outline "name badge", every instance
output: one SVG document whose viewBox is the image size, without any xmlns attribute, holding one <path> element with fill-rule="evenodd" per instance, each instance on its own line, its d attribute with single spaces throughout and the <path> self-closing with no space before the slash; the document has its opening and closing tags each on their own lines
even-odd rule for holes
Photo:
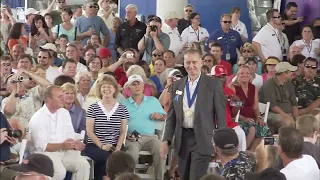
<svg viewBox="0 0 320 180">
<path fill-rule="evenodd" d="M 222 38 L 223 37 L 218 37 L 217 40 L 221 40 Z"/>
<path fill-rule="evenodd" d="M 176 90 L 176 94 L 178 95 L 182 95 L 182 91 Z"/>
</svg>

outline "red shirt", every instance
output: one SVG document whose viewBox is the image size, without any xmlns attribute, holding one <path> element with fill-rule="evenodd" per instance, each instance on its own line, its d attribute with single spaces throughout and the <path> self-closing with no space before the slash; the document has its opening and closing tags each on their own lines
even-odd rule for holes
<svg viewBox="0 0 320 180">
<path fill-rule="evenodd" d="M 114 72 L 114 74 L 118 83 L 119 84 L 123 87 L 124 85 L 127 81 L 128 80 L 125 72 L 124 71 L 123 66 L 121 66 L 117 68 Z"/>
<path fill-rule="evenodd" d="M 232 66 L 229 62 L 224 60 L 220 60 L 220 63 L 217 65 L 221 65 L 225 67 L 223 68 L 225 68 L 227 72 L 227 76 L 233 75 L 232 74 Z"/>
<path fill-rule="evenodd" d="M 226 126 L 229 128 L 233 128 L 239 125 L 237 124 L 239 123 L 234 122 L 232 118 L 232 106 L 231 108 L 230 103 L 228 100 L 226 103 Z M 231 89 L 225 85 L 224 90 L 225 96 L 231 95 L 235 95 L 235 92 Z"/>
</svg>

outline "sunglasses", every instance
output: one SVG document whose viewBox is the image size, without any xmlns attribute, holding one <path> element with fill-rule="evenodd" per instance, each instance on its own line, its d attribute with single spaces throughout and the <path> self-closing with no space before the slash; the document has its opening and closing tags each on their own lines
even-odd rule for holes
<svg viewBox="0 0 320 180">
<path fill-rule="evenodd" d="M 60 4 L 64 4 L 66 2 L 64 1 L 59 1 L 58 3 Z"/>
<path fill-rule="evenodd" d="M 87 6 L 92 9 L 93 8 L 97 9 L 97 6 L 93 5 L 89 5 L 91 6 Z"/>
<path fill-rule="evenodd" d="M 41 59 L 47 59 L 49 57 L 43 56 L 38 56 L 39 59 L 43 58 Z"/>
<path fill-rule="evenodd" d="M 244 50 L 241 52 L 246 53 L 252 53 L 252 51 L 250 50 Z"/>
<path fill-rule="evenodd" d="M 185 12 L 192 12 L 194 11 L 190 10 L 186 9 Z"/>
<path fill-rule="evenodd" d="M 0 63 L 4 66 L 11 66 L 11 63 Z"/>
<path fill-rule="evenodd" d="M 275 16 L 272 18 L 277 18 L 278 19 L 282 17 L 280 16 Z"/>
<path fill-rule="evenodd" d="M 231 21 L 221 21 L 226 24 L 228 24 L 226 23 L 231 24 Z"/>
<path fill-rule="evenodd" d="M 153 57 L 162 57 L 162 54 L 152 54 Z"/>
<path fill-rule="evenodd" d="M 309 69 L 309 68 L 313 69 L 317 69 L 317 66 L 315 65 L 305 65 L 305 67 Z"/>
</svg>

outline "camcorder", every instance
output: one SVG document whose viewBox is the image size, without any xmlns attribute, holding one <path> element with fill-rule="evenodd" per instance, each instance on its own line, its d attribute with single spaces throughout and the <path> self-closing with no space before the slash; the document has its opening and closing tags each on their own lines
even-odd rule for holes
<svg viewBox="0 0 320 180">
<path fill-rule="evenodd" d="M 18 139 L 22 137 L 22 131 L 20 130 L 13 130 L 8 128 L 4 131 L 7 131 L 8 136 L 12 138 L 17 138 Z"/>
<path fill-rule="evenodd" d="M 265 137 L 264 140 L 264 144 L 267 145 L 273 145 L 277 144 L 277 138 L 273 137 Z"/>
<path fill-rule="evenodd" d="M 153 25 L 151 26 L 150 27 L 150 31 L 155 32 L 157 31 L 158 27 L 154 25 Z"/>
<path fill-rule="evenodd" d="M 25 80 L 32 80 L 32 78 L 27 78 L 23 76 L 19 76 L 17 79 L 13 79 L 9 82 L 14 83 L 23 82 Z"/>
<path fill-rule="evenodd" d="M 134 138 L 138 138 L 137 139 L 141 137 L 141 135 L 135 130 L 131 133 L 130 137 Z"/>
</svg>

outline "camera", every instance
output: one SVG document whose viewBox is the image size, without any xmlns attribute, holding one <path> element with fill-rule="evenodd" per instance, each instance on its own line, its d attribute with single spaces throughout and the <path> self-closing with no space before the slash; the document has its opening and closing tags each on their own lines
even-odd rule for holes
<svg viewBox="0 0 320 180">
<path fill-rule="evenodd" d="M 126 58 L 134 58 L 135 56 L 135 54 L 131 53 L 127 53 L 126 56 Z"/>
<path fill-rule="evenodd" d="M 226 97 L 229 102 L 230 102 L 230 106 L 235 107 L 240 107 L 244 106 L 244 102 L 239 99 L 234 98 L 234 96 L 229 95 L 227 96 Z"/>
<path fill-rule="evenodd" d="M 180 75 L 176 75 L 172 77 L 172 81 L 174 82 L 181 79 L 183 77 Z"/>
<path fill-rule="evenodd" d="M 131 133 L 131 137 L 134 138 L 140 138 L 142 136 L 135 130 Z"/>
<path fill-rule="evenodd" d="M 153 25 L 151 26 L 150 27 L 150 31 L 155 32 L 156 32 L 158 28 L 156 27 L 158 26 Z"/>
<path fill-rule="evenodd" d="M 273 145 L 277 144 L 277 139 L 273 137 L 265 137 L 264 140 L 264 144 L 267 145 Z"/>
<path fill-rule="evenodd" d="M 18 139 L 22 137 L 22 132 L 23 131 L 19 130 L 6 129 L 8 136 L 13 138 L 17 138 Z"/>
<path fill-rule="evenodd" d="M 23 82 L 25 80 L 32 80 L 32 78 L 28 78 L 30 79 L 23 77 L 25 76 L 20 76 L 16 79 L 14 79 L 9 82 L 14 83 Z"/>
</svg>

